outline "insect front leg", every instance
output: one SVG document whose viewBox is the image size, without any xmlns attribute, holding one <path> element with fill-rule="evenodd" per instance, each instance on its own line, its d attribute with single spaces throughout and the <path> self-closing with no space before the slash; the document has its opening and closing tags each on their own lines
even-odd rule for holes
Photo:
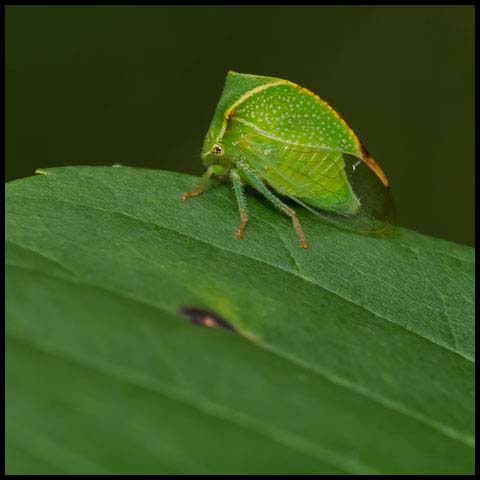
<svg viewBox="0 0 480 480">
<path fill-rule="evenodd" d="M 243 238 L 243 233 L 246 225 L 248 221 L 248 213 L 246 200 L 243 189 L 243 185 L 239 174 L 237 170 L 233 169 L 230 172 L 230 177 L 232 181 L 235 194 L 237 201 L 240 214 L 241 221 L 239 226 L 235 234 L 236 238 Z"/>
<path fill-rule="evenodd" d="M 204 191 L 208 184 L 213 173 L 213 166 L 210 166 L 207 170 L 200 178 L 198 186 L 195 190 L 183 193 L 180 198 L 183 201 L 187 200 L 188 198 L 192 196 L 196 196 L 200 194 Z"/>
<path fill-rule="evenodd" d="M 244 166 L 241 171 L 255 189 L 273 203 L 273 205 L 290 217 L 294 228 L 300 240 L 300 248 L 308 248 L 302 228 L 294 210 L 283 202 L 271 192 L 257 175 L 250 169 Z"/>
</svg>

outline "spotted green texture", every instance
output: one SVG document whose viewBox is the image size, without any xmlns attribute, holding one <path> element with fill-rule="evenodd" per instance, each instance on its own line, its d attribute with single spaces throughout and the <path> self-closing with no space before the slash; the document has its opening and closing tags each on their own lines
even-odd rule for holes
<svg viewBox="0 0 480 480">
<path fill-rule="evenodd" d="M 290 221 L 252 197 L 250 234 L 241 242 L 230 235 L 236 206 L 228 186 L 220 184 L 191 204 L 178 202 L 178 193 L 195 187 L 196 178 L 174 173 L 128 168 L 76 167 L 43 170 L 43 174 L 6 184 L 6 302 L 7 368 L 6 449 L 7 473 L 252 474 L 388 473 L 393 474 L 473 474 L 474 468 L 474 250 L 402 229 L 394 239 L 373 239 L 343 232 L 317 221 L 308 211 L 299 212 L 299 218 L 311 234 L 309 250 L 296 249 Z M 196 327 L 176 313 L 183 306 L 207 309 L 229 321 L 240 333 Z"/>
<path fill-rule="evenodd" d="M 209 141 L 205 146 L 209 148 L 211 139 L 219 140 L 225 122 L 229 112 L 233 113 L 232 120 L 242 122 L 249 122 L 272 138 L 283 142 L 325 147 L 355 155 L 361 155 L 358 141 L 353 133 L 346 127 L 345 123 L 335 111 L 324 101 L 314 94 L 292 82 L 273 77 L 258 76 L 229 71 L 227 75 L 223 92 L 216 109 L 207 137 Z"/>
<path fill-rule="evenodd" d="M 280 83 L 253 95 L 240 104 L 235 110 L 232 120 L 249 125 L 278 141 L 292 144 L 314 146 L 354 154 L 360 154 L 358 143 L 339 116 L 328 105 L 306 90 L 300 89 L 294 85 Z"/>
</svg>

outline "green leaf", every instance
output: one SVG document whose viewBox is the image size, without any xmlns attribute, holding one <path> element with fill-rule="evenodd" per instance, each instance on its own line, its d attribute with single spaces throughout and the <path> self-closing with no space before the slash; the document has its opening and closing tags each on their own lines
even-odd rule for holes
<svg viewBox="0 0 480 480">
<path fill-rule="evenodd" d="M 251 216 L 243 242 L 233 237 L 239 219 L 233 192 L 219 182 L 203 195 L 180 203 L 180 193 L 195 187 L 197 179 L 175 173 L 128 168 L 78 167 L 45 170 L 38 176 L 7 183 L 7 433 L 7 473 L 269 473 L 474 473 L 474 344 L 473 249 L 401 229 L 392 239 L 371 239 L 334 229 L 304 210 L 298 213 L 311 248 L 302 250 L 289 220 L 249 193 Z M 202 308 L 224 317 L 237 331 L 197 327 L 177 313 L 184 306 Z"/>
</svg>

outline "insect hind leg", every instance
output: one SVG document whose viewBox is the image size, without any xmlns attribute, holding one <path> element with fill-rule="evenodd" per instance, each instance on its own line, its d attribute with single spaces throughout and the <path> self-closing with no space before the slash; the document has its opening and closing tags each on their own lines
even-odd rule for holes
<svg viewBox="0 0 480 480">
<path fill-rule="evenodd" d="M 283 202 L 271 192 L 258 176 L 247 167 L 241 165 L 240 170 L 241 172 L 252 186 L 260 193 L 266 197 L 274 206 L 291 218 L 293 226 L 300 240 L 300 248 L 308 248 L 308 246 L 302 228 L 295 211 Z"/>
</svg>

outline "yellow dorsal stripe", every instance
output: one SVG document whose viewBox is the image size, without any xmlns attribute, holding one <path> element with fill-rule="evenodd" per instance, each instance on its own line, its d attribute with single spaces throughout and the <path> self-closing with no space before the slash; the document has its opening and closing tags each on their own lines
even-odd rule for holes
<svg viewBox="0 0 480 480">
<path fill-rule="evenodd" d="M 281 81 L 274 82 L 267 84 L 261 85 L 250 90 L 243 95 L 236 101 L 232 105 L 224 114 L 225 118 L 228 119 L 232 116 L 235 110 L 239 105 L 252 96 L 262 91 L 277 85 L 288 84 L 288 82 L 283 80 L 279 80 Z"/>
<path fill-rule="evenodd" d="M 283 85 L 291 83 L 283 80 L 278 81 L 258 86 L 250 90 L 243 95 L 236 101 L 232 104 L 230 108 L 225 112 L 222 127 L 220 132 L 217 138 L 217 142 L 220 142 L 226 130 L 228 121 L 232 116 L 236 108 L 242 103 L 252 96 L 262 91 L 277 85 Z"/>
</svg>

